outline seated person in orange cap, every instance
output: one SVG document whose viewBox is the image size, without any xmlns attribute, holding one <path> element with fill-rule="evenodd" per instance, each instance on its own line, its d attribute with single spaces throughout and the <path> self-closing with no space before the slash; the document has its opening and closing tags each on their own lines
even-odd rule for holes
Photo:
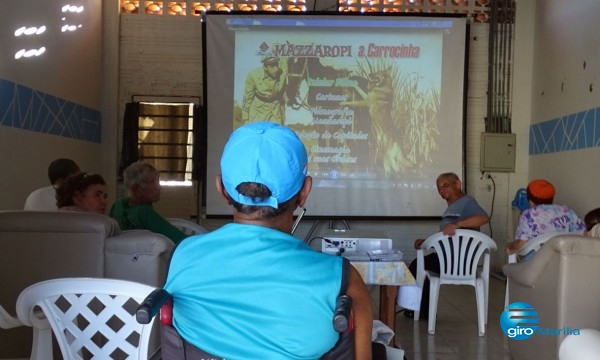
<svg viewBox="0 0 600 360">
<path fill-rule="evenodd" d="M 555 193 L 555 188 L 548 180 L 538 179 L 530 182 L 527 188 L 527 196 L 530 208 L 525 210 L 521 213 L 515 235 L 515 240 L 507 244 L 506 249 L 506 254 L 511 254 L 515 253 L 528 241 L 540 235 L 552 232 L 571 232 L 581 234 L 585 231 L 585 224 L 572 209 L 564 205 L 557 205 L 553 204 L 553 200 Z M 529 253 L 526 258 L 530 257 Z"/>
</svg>

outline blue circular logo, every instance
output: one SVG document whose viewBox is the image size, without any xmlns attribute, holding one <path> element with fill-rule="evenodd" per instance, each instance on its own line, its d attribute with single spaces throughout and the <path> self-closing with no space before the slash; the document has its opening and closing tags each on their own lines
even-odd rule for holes
<svg viewBox="0 0 600 360">
<path fill-rule="evenodd" d="M 505 311 L 500 315 L 500 324 L 503 331 L 509 338 L 516 340 L 524 340 L 534 335 L 538 328 L 539 320 L 537 311 L 529 304 L 522 302 L 516 302 L 507 306 Z"/>
</svg>

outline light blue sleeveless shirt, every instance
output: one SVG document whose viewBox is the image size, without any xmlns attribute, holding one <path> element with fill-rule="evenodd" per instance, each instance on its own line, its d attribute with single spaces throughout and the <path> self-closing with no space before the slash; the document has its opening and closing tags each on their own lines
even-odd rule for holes
<svg viewBox="0 0 600 360">
<path fill-rule="evenodd" d="M 261 226 L 232 223 L 210 233 L 187 238 L 179 244 L 172 258 L 165 288 L 173 297 L 173 324 L 183 338 L 204 351 L 230 360 L 267 359 L 317 359 L 335 345 L 340 335 L 333 329 L 332 321 L 336 300 L 340 290 L 342 267 L 342 258 L 317 252 L 296 238 L 280 231 Z"/>
</svg>

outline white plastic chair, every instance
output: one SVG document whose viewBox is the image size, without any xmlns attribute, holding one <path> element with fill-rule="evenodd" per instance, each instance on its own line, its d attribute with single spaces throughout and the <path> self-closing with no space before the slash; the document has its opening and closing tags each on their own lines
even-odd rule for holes
<svg viewBox="0 0 600 360">
<path fill-rule="evenodd" d="M 148 324 L 143 325 L 136 322 L 135 314 L 137 307 L 154 288 L 143 284 L 122 280 L 94 278 L 63 278 L 39 282 L 24 289 L 17 299 L 16 309 L 19 320 L 27 326 L 37 326 L 40 320 L 49 322 L 65 359 L 85 359 L 89 358 L 102 359 L 116 358 L 139 359 L 148 359 L 148 346 L 152 329 L 153 320 Z M 51 350 L 44 354 L 52 354 Z M 40 308 L 43 314 L 36 310 Z"/>
<path fill-rule="evenodd" d="M 426 275 L 430 282 L 429 316 L 428 323 L 428 333 L 435 334 L 435 328 L 440 285 L 444 284 L 461 285 L 472 285 L 476 291 L 479 336 L 485 335 L 485 325 L 487 325 L 489 281 L 490 251 L 497 249 L 496 243 L 490 237 L 483 233 L 471 230 L 460 230 L 456 231 L 455 235 L 445 235 L 441 232 L 432 235 L 425 240 L 417 252 L 417 283 L 422 288 Z M 440 274 L 424 270 L 424 254 L 427 250 L 437 253 L 440 264 Z M 483 267 L 479 270 L 479 262 L 483 254 Z M 415 320 L 420 315 L 415 311 Z"/>
<path fill-rule="evenodd" d="M 572 334 L 567 336 L 560 345 L 559 350 L 559 360 L 597 360 L 600 353 L 600 331 L 593 329 L 581 329 L 579 334 L 576 335 Z"/>
<path fill-rule="evenodd" d="M 167 218 L 166 220 L 170 222 L 171 224 L 179 229 L 187 235 L 191 236 L 192 235 L 204 234 L 208 232 L 205 228 L 198 224 L 192 221 L 184 219 L 176 218 Z"/>
<path fill-rule="evenodd" d="M 550 232 L 538 236 L 528 241 L 515 253 L 508 255 L 508 263 L 514 263 L 518 262 L 519 257 L 523 257 L 530 253 L 531 251 L 536 252 L 540 249 L 543 244 L 552 238 L 559 235 L 568 234 L 568 232 Z M 505 307 L 509 306 L 509 283 L 507 278 L 506 284 L 505 295 Z"/>
<path fill-rule="evenodd" d="M 29 360 L 52 360 L 53 357 L 52 352 L 52 332 L 49 323 L 43 314 L 41 314 L 35 319 L 35 323 L 33 327 L 33 340 L 32 351 Z M 0 329 L 9 329 L 26 325 L 16 317 L 11 315 L 0 305 Z"/>
<path fill-rule="evenodd" d="M 11 316 L 1 305 L 0 307 L 0 328 L 3 329 L 9 329 L 17 327 L 23 326 L 23 324 L 17 317 Z"/>
</svg>

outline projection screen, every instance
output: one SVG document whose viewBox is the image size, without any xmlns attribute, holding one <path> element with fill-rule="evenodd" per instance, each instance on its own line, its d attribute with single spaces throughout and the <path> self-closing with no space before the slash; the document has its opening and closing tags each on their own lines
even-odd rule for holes
<svg viewBox="0 0 600 360">
<path fill-rule="evenodd" d="M 439 217 L 446 205 L 437 192 L 435 181 L 440 172 L 455 172 L 461 177 L 464 173 L 464 113 L 467 22 L 465 17 L 394 16 L 357 14 L 265 13 L 239 13 L 207 12 L 203 18 L 204 103 L 207 128 L 206 216 L 231 215 L 231 209 L 214 190 L 214 178 L 220 171 L 219 158 L 231 131 L 247 122 L 272 121 L 291 127 L 305 144 L 309 157 L 309 174 L 313 179 L 313 188 L 306 205 L 308 216 L 335 218 L 376 217 Z"/>
</svg>

